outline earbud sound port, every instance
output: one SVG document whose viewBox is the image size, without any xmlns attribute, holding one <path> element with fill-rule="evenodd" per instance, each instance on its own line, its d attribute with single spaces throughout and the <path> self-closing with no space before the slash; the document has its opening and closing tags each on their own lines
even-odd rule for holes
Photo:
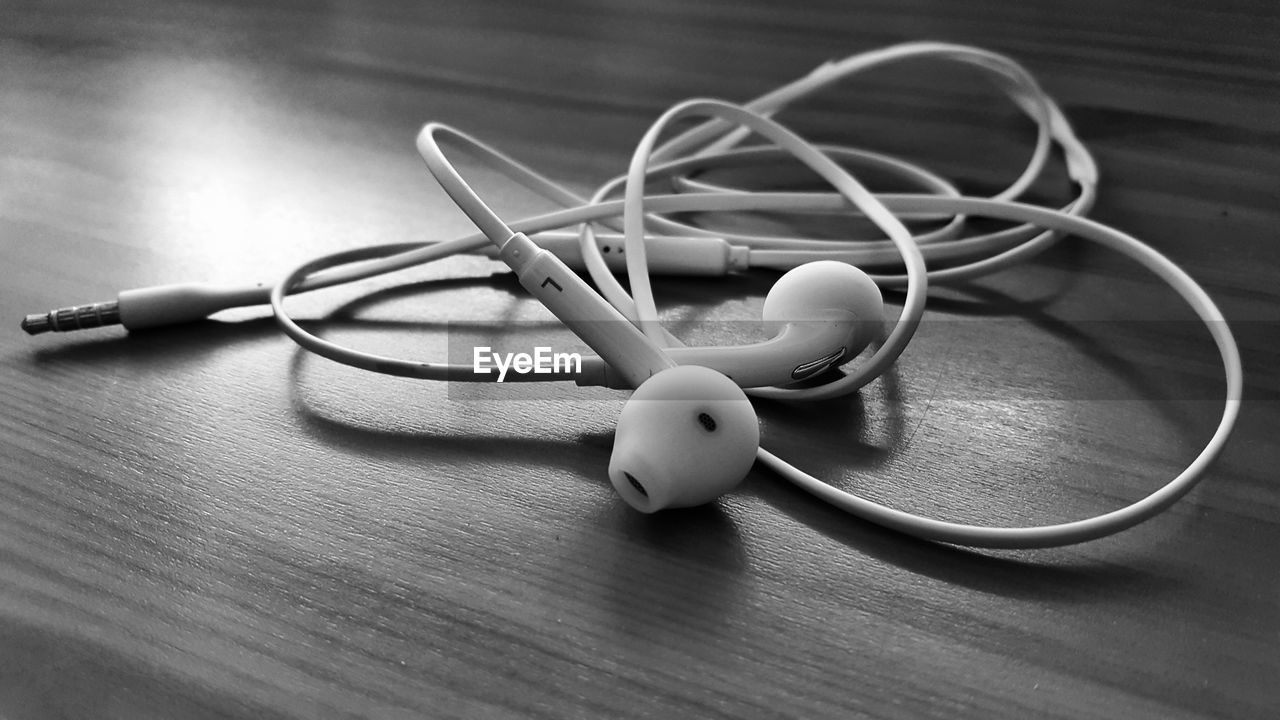
<svg viewBox="0 0 1280 720">
<path fill-rule="evenodd" d="M 633 476 L 629 473 L 624 471 L 624 475 L 631 486 L 635 489 L 642 495 L 647 498 L 648 494 L 643 485 Z"/>
</svg>

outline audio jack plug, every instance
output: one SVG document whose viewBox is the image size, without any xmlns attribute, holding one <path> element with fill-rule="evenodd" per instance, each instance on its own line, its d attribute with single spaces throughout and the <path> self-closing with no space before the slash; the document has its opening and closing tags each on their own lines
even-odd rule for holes
<svg viewBox="0 0 1280 720">
<path fill-rule="evenodd" d="M 43 314 L 29 314 L 21 321 L 21 328 L 32 336 L 46 332 L 65 332 L 120 324 L 130 331 L 199 320 L 219 311 L 236 307 L 264 304 L 268 302 L 270 289 L 264 286 L 233 287 L 202 284 L 175 284 L 122 291 L 115 300 L 55 309 Z"/>
<path fill-rule="evenodd" d="M 29 314 L 21 321 L 21 328 L 32 336 L 50 331 L 61 332 L 113 325 L 121 323 L 118 300 L 51 310 L 46 314 Z"/>
</svg>

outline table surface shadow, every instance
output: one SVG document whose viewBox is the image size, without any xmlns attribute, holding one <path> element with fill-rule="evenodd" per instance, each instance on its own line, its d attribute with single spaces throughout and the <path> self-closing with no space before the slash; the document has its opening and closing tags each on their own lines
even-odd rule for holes
<svg viewBox="0 0 1280 720">
<path fill-rule="evenodd" d="M 837 717 L 1266 718 L 1280 710 L 1280 487 L 1277 269 L 1280 265 L 1280 13 L 1273 2 L 1011 3 L 522 2 L 66 2 L 9 2 L 0 7 L 0 382 L 0 718 Z M 273 282 L 309 257 L 370 244 L 450 239 L 474 231 L 426 172 L 412 141 L 424 121 L 447 122 L 585 194 L 623 170 L 646 127 L 666 108 L 689 96 L 747 101 L 834 58 L 923 38 L 977 45 L 1017 58 L 1056 99 L 1098 161 L 1102 180 L 1093 217 L 1145 240 L 1200 281 L 1226 314 L 1245 359 L 1245 401 L 1234 436 L 1198 487 L 1164 514 L 1114 537 L 1051 551 L 975 551 L 912 540 L 836 511 L 757 465 L 737 491 L 706 507 L 642 516 L 623 505 L 604 476 L 623 393 L 555 385 L 518 389 L 424 383 L 356 371 L 298 351 L 260 307 L 162 331 L 105 330 L 26 337 L 17 326 L 25 313 L 111 298 L 122 289 L 179 281 Z M 1210 438 L 1222 408 L 1223 371 L 1207 332 L 1161 281 L 1100 247 L 1071 237 L 1030 262 L 966 284 L 932 288 L 926 322 L 893 370 L 850 398 L 807 404 L 758 403 L 764 446 L 826 481 L 895 507 L 956 521 L 996 525 L 1048 524 L 1104 513 L 1149 494 L 1182 470 Z M 1035 140 L 1030 123 L 975 71 L 910 61 L 848 80 L 778 116 L 806 136 L 896 154 L 936 171 L 970 194 L 995 194 L 1019 175 Z M 289 300 L 290 311 L 323 337 L 387 355 L 439 361 L 475 338 L 518 326 L 527 338 L 573 343 L 495 262 L 461 256 L 387 277 Z M 774 274 L 756 271 L 715 280 L 656 278 L 655 293 L 678 333 L 723 340 L 750 333 Z M 468 159 L 462 166 L 506 218 L 549 206 Z M 1056 157 L 1032 200 L 1065 203 L 1072 189 Z"/>
</svg>

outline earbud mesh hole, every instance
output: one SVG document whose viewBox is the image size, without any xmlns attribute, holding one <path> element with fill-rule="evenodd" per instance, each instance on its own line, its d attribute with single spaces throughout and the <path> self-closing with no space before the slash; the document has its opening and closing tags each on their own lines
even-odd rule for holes
<svg viewBox="0 0 1280 720">
<path fill-rule="evenodd" d="M 697 418 L 698 421 L 707 432 L 713 432 L 717 429 L 717 424 L 714 418 L 709 414 L 704 412 L 699 414 Z"/>
<path fill-rule="evenodd" d="M 631 486 L 639 492 L 642 496 L 648 497 L 648 493 L 641 483 L 633 476 L 629 473 L 624 471 L 624 475 Z"/>
</svg>

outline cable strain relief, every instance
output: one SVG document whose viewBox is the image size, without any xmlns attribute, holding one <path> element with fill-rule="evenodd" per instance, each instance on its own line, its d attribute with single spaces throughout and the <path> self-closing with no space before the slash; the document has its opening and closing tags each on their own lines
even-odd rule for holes
<svg viewBox="0 0 1280 720">
<path fill-rule="evenodd" d="M 522 232 L 516 232 L 507 241 L 502 244 L 498 251 L 498 258 L 519 275 L 527 266 L 534 261 L 540 252 L 545 252 L 535 243 Z"/>
</svg>

